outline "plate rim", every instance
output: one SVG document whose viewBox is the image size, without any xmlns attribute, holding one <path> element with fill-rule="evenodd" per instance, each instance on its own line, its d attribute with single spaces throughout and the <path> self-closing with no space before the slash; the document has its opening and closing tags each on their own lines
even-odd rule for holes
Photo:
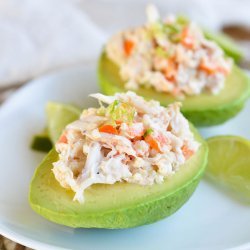
<svg viewBox="0 0 250 250">
<path fill-rule="evenodd" d="M 14 100 L 24 93 L 28 90 L 33 88 L 37 85 L 42 84 L 41 82 L 47 79 L 48 78 L 55 77 L 61 74 L 66 74 L 71 72 L 80 71 L 85 71 L 92 70 L 96 69 L 94 65 L 90 64 L 86 65 L 81 65 L 73 66 L 53 71 L 35 78 L 29 81 L 17 90 L 8 98 L 0 105 L 0 121 L 4 116 L 6 112 L 6 108 L 8 110 L 9 105 L 12 105 L 13 100 Z M 55 250 L 70 250 L 69 248 L 65 248 L 45 243 L 41 241 L 35 240 L 16 232 L 15 232 L 4 225 L 3 224 L 1 218 L 0 221 L 0 235 L 1 235 L 15 242 L 30 248 L 42 250 L 54 249 Z"/>
<path fill-rule="evenodd" d="M 0 109 L 0 119 L 3 119 L 6 112 L 5 110 L 11 105 L 14 100 L 27 91 L 31 91 L 34 87 L 38 85 L 42 85 L 42 82 L 48 78 L 56 77 L 59 75 L 66 74 L 72 72 L 81 71 L 96 70 L 96 66 L 92 64 L 93 65 L 81 65 L 73 66 L 53 71 L 35 78 L 28 82 L 17 90 L 5 101 L 1 104 Z M 18 243 L 30 248 L 42 250 L 52 249 L 57 250 L 68 250 L 71 248 L 65 248 L 57 246 L 53 244 L 48 244 L 41 241 L 30 238 L 22 234 L 16 232 L 12 230 L 3 224 L 3 220 L 0 218 L 0 234 L 5 237 Z M 244 243 L 240 245 L 233 247 L 227 249 L 229 250 L 245 250 L 250 249 L 250 240 L 249 238 L 249 242 Z"/>
</svg>

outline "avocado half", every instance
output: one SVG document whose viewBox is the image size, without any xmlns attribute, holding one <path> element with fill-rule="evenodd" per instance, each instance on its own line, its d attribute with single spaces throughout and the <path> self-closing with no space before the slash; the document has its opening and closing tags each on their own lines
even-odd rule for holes
<svg viewBox="0 0 250 250">
<path fill-rule="evenodd" d="M 226 79 L 225 86 L 218 95 L 212 95 L 208 93 L 203 93 L 196 96 L 186 96 L 184 100 L 182 100 L 182 112 L 188 120 L 189 119 L 195 126 L 210 126 L 220 124 L 235 116 L 243 107 L 250 94 L 250 85 L 248 76 L 240 69 L 235 65 L 234 65 L 230 74 Z M 110 95 L 120 92 L 126 91 L 124 87 L 124 83 L 120 77 L 119 72 L 119 67 L 106 56 L 104 52 L 99 59 L 98 72 L 98 81 L 103 93 Z M 166 106 L 171 103 L 178 100 L 169 94 L 157 92 L 151 88 L 140 87 L 139 89 L 134 92 L 142 96 L 146 99 L 154 99 L 159 101 L 161 105 Z"/>
<path fill-rule="evenodd" d="M 142 186 L 134 184 L 124 183 L 118 183 L 111 185 L 96 184 L 85 190 L 85 202 L 82 204 L 73 201 L 74 193 L 61 187 L 55 178 L 51 170 L 53 166 L 52 163 L 58 160 L 58 154 L 53 148 L 37 168 L 30 185 L 30 191 L 29 198 L 30 204 L 34 211 L 51 221 L 68 226 L 76 228 L 82 227 L 85 228 L 106 228 L 110 229 L 121 228 L 128 228 L 142 225 L 152 223 L 170 215 L 180 208 L 189 198 L 194 191 L 206 167 L 208 150 L 206 143 L 201 137 L 193 126 L 190 126 L 196 138 L 201 144 L 199 150 L 185 163 L 175 175 L 168 179 L 162 184 L 155 184 L 151 186 Z"/>
</svg>

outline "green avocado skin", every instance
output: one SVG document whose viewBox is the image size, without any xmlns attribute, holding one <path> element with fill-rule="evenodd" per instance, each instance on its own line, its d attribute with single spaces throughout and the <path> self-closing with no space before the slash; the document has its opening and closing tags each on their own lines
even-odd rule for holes
<svg viewBox="0 0 250 250">
<path fill-rule="evenodd" d="M 32 192 L 30 198 L 30 203 L 33 210 L 47 219 L 56 223 L 65 225 L 70 227 L 77 228 L 96 228 L 117 229 L 130 228 L 153 223 L 164 218 L 169 216 L 178 210 L 190 198 L 197 186 L 203 174 L 203 171 L 200 171 L 198 175 L 190 182 L 179 190 L 178 190 L 170 195 L 159 197 L 159 199 L 148 202 L 145 202 L 137 206 L 132 207 L 127 209 L 121 209 L 104 213 L 92 214 L 94 215 L 77 214 L 54 212 L 34 203 L 33 201 Z"/>
<path fill-rule="evenodd" d="M 194 110 L 196 109 L 191 110 L 183 108 L 182 107 L 182 112 L 185 117 L 191 122 L 195 125 L 199 127 L 213 126 L 221 124 L 232 118 L 238 114 L 243 108 L 247 97 L 244 96 L 244 97 L 240 99 L 236 102 L 229 105 L 223 105 L 222 107 L 212 108 L 210 109 L 208 108 L 204 110 Z M 123 92 L 126 90 L 122 89 L 121 89 L 114 85 L 110 85 L 110 84 L 107 80 L 103 78 L 102 74 L 98 73 L 99 84 L 101 89 L 104 94 L 109 95 L 113 95 L 118 92 Z M 152 90 L 153 94 L 154 90 Z M 160 104 L 164 105 L 163 103 Z"/>
<path fill-rule="evenodd" d="M 213 126 L 225 123 L 228 120 L 234 117 L 235 116 L 243 109 L 245 100 L 243 100 L 229 106 L 225 106 L 217 109 L 213 109 L 204 111 L 198 111 L 200 110 L 194 111 L 182 111 L 183 115 L 190 121 L 194 124 L 199 127 Z"/>
<path fill-rule="evenodd" d="M 44 217 L 53 222 L 75 228 L 100 228 L 113 229 L 130 228 L 152 223 L 169 216 L 178 210 L 190 198 L 197 186 L 204 172 L 207 162 L 207 150 L 204 156 L 205 161 L 201 164 L 199 173 L 191 180 L 171 194 L 166 193 L 165 195 L 161 196 L 154 200 L 146 201 L 138 205 L 128 208 L 113 210 L 103 213 L 84 214 L 68 213 L 61 213 L 59 207 L 58 211 L 54 211 L 47 209 L 47 208 L 36 203 L 37 198 L 35 196 L 40 194 L 33 190 L 31 185 L 30 194 L 30 204 L 33 210 Z M 47 164 L 52 158 L 53 160 L 56 152 L 52 150 L 40 167 Z M 36 175 L 40 174 L 38 168 Z"/>
<path fill-rule="evenodd" d="M 201 144 L 199 151 L 186 162 L 176 174 L 162 184 L 156 184 L 152 186 L 143 186 L 132 184 L 124 183 L 109 185 L 94 186 L 86 190 L 86 203 L 81 204 L 73 201 L 73 192 L 62 188 L 55 179 L 51 170 L 53 166 L 52 163 L 58 160 L 58 155 L 54 148 L 52 149 L 37 169 L 34 175 L 30 185 L 29 201 L 32 209 L 42 216 L 53 222 L 75 228 L 100 228 L 113 229 L 134 227 L 152 223 L 171 215 L 179 209 L 190 197 L 196 188 L 203 174 L 207 164 L 208 148 L 206 143 L 200 136 L 193 126 L 190 125 L 195 137 Z M 104 192 L 107 189 L 113 191 L 106 201 L 101 200 L 108 194 Z M 135 194 L 136 198 L 131 198 Z M 115 194 L 114 190 L 118 191 Z"/>
<path fill-rule="evenodd" d="M 244 72 L 234 65 L 231 73 L 226 82 L 226 87 L 222 90 L 222 94 L 218 94 L 216 97 L 209 94 L 202 94 L 199 96 L 186 97 L 184 101 L 182 101 L 182 112 L 186 118 L 196 126 L 201 127 L 218 125 L 225 122 L 239 113 L 243 107 L 250 94 L 250 84 L 249 77 Z M 119 76 L 119 68 L 112 62 L 108 59 L 104 52 L 99 59 L 98 72 L 98 82 L 103 93 L 109 95 L 113 95 L 118 92 L 122 92 L 126 91 L 123 83 Z M 139 88 L 135 92 L 147 99 L 154 99 L 159 101 L 161 105 L 166 106 L 172 102 L 179 101 L 168 94 L 158 93 L 152 89 Z"/>
</svg>

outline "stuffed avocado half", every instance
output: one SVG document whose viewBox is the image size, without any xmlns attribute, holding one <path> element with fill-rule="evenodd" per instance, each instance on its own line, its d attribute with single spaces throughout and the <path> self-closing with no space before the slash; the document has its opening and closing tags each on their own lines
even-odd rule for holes
<svg viewBox="0 0 250 250">
<path fill-rule="evenodd" d="M 232 70 L 226 79 L 224 87 L 219 94 L 215 95 L 204 93 L 194 96 L 186 96 L 184 100 L 181 100 L 182 104 L 181 112 L 196 126 L 210 126 L 220 124 L 235 116 L 244 106 L 245 102 L 249 98 L 250 90 L 249 77 L 240 69 L 235 64 Z M 99 84 L 103 93 L 110 95 L 119 92 L 125 91 L 124 82 L 119 75 L 119 67 L 107 57 L 105 53 L 103 53 L 99 60 L 98 75 Z M 161 105 L 166 106 L 176 100 L 176 98 L 170 94 L 161 93 L 149 88 L 141 87 L 134 91 L 147 99 L 154 99 L 159 101 Z"/>
<path fill-rule="evenodd" d="M 158 100 L 161 104 L 166 106 L 176 100 L 182 102 L 182 113 L 192 122 L 198 126 L 209 126 L 219 124 L 224 122 L 235 115 L 240 111 L 248 97 L 250 92 L 250 88 L 248 76 L 234 64 L 233 60 L 226 55 L 231 55 L 235 60 L 239 60 L 241 55 L 237 48 L 230 46 L 231 42 L 224 37 L 214 36 L 207 32 L 203 32 L 196 24 L 180 17 L 169 17 L 165 20 L 160 19 L 156 9 L 151 6 L 147 9 L 148 15 L 148 22 L 143 26 L 132 29 L 126 30 L 115 35 L 109 40 L 99 60 L 98 73 L 99 83 L 104 94 L 112 94 L 126 90 L 132 90 L 146 98 Z"/>
<path fill-rule="evenodd" d="M 127 228 L 152 223 L 170 215 L 180 208 L 190 197 L 196 188 L 206 168 L 208 149 L 206 144 L 197 131 L 179 112 L 179 103 L 163 109 L 156 101 L 147 102 L 132 93 L 117 94 L 116 98 L 99 95 L 93 95 L 100 100 L 106 102 L 108 106 L 102 106 L 98 109 L 89 109 L 82 112 L 80 119 L 75 111 L 65 105 L 60 109 L 58 104 L 50 104 L 51 110 L 49 114 L 51 118 L 48 123 L 49 135 L 62 135 L 37 169 L 30 184 L 30 193 L 29 198 L 31 206 L 37 213 L 54 222 L 72 227 L 97 228 Z M 93 121 L 97 122 L 97 127 L 93 126 Z M 65 126 L 63 131 L 55 131 Z M 153 117 L 154 122 L 148 127 Z M 65 115 L 71 118 L 65 120 Z M 64 152 L 71 152 L 67 156 Z M 136 110 L 131 105 L 135 104 Z M 121 139 L 123 144 L 118 144 Z M 84 152 L 79 152 L 80 148 Z M 102 175 L 101 179 L 97 175 Z M 100 147 L 96 148 L 97 143 Z"/>
</svg>

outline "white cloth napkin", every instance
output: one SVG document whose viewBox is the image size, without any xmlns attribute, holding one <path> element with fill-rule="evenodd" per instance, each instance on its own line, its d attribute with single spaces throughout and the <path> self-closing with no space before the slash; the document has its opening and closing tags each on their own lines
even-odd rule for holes
<svg viewBox="0 0 250 250">
<path fill-rule="evenodd" d="M 94 25 L 79 7 L 77 2 L 65 0 L 5 0 L 0 2 L 0 87 L 28 80 L 45 72 L 64 67 L 76 64 L 87 63 L 97 57 L 105 40 L 105 36 L 103 32 Z"/>
<path fill-rule="evenodd" d="M 0 87 L 28 80 L 45 72 L 72 65 L 79 64 L 85 64 L 91 61 L 95 61 L 104 43 L 109 35 L 123 28 L 136 25 L 145 21 L 145 7 L 149 0 L 125 0 L 121 1 L 115 0 L 42 0 L 2 0 L 0 3 Z M 160 11 L 163 16 L 169 13 L 185 14 L 195 20 L 202 25 L 212 29 L 218 29 L 223 23 L 234 22 L 250 24 L 250 15 L 248 14 L 250 7 L 250 1 L 248 0 L 175 0 L 156 0 L 152 2 L 159 7 Z"/>
</svg>

